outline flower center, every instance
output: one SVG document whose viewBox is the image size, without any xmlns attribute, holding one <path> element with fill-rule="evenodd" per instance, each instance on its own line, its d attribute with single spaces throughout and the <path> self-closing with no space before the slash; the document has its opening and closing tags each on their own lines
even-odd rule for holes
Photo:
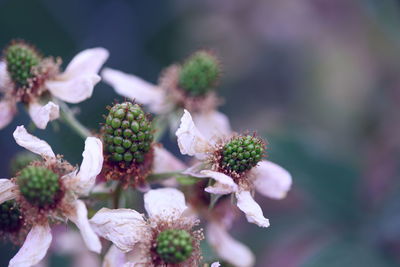
<svg viewBox="0 0 400 267">
<path fill-rule="evenodd" d="M 236 137 L 224 146 L 222 150 L 221 167 L 227 171 L 234 171 L 238 173 L 243 172 L 250 169 L 256 165 L 262 158 L 264 153 L 265 147 L 263 141 L 259 138 L 249 135 Z"/>
<path fill-rule="evenodd" d="M 110 110 L 106 119 L 106 123 L 104 127 L 105 133 L 103 137 L 103 141 L 106 153 L 111 155 L 110 159 L 115 162 L 125 161 L 127 163 L 135 162 L 140 163 L 144 161 L 144 155 L 150 150 L 153 139 L 151 123 L 147 118 L 146 115 L 139 105 L 128 102 L 114 105 Z"/>
<path fill-rule="evenodd" d="M 33 67 L 38 66 L 41 60 L 37 52 L 31 47 L 23 42 L 16 42 L 9 45 L 6 49 L 4 53 L 7 64 L 7 70 L 12 80 L 17 87 L 24 87 L 28 86 L 30 78 L 34 77 Z"/>
<path fill-rule="evenodd" d="M 3 202 L 0 206 L 0 230 L 4 231 L 5 232 L 14 232 L 19 230 L 22 225 L 23 221 L 20 211 L 15 201 L 14 200 L 10 200 L 10 201 Z"/>
<path fill-rule="evenodd" d="M 191 235 L 187 231 L 183 230 L 174 229 L 170 229 L 162 232 L 158 234 L 156 241 L 156 251 L 159 256 L 164 262 L 169 263 L 178 263 L 182 262 L 186 260 L 191 256 L 193 249 L 193 242 Z"/>
<path fill-rule="evenodd" d="M 220 71 L 220 65 L 216 57 L 210 53 L 205 51 L 198 51 L 191 56 L 183 65 L 179 77 L 179 87 L 186 91 L 189 95 L 194 96 L 203 96 L 211 89 L 215 86 L 219 77 Z"/>
<path fill-rule="evenodd" d="M 56 202 L 57 194 L 60 190 L 60 186 L 59 179 L 58 175 L 52 171 L 44 167 L 38 166 L 28 166 L 22 170 L 17 178 L 17 182 L 21 193 L 27 201 L 31 204 L 41 208 L 49 206 Z"/>
</svg>

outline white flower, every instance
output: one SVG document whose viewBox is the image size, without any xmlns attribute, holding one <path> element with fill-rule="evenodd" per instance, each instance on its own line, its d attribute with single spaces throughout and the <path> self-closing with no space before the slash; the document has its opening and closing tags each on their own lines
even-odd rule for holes
<svg viewBox="0 0 400 267">
<path fill-rule="evenodd" d="M 189 258 L 184 261 L 185 264 L 193 263 L 199 260 L 197 252 L 201 235 L 191 229 L 198 222 L 193 218 L 185 215 L 187 211 L 184 195 L 176 189 L 170 188 L 151 190 L 144 195 L 144 204 L 148 215 L 148 219 L 144 219 L 143 215 L 134 210 L 128 209 L 113 209 L 103 208 L 94 215 L 90 221 L 93 229 L 100 236 L 111 241 L 114 245 L 107 254 L 105 258 L 104 266 L 123 266 L 139 266 L 154 266 L 160 259 L 152 250 L 156 244 L 156 239 L 159 233 L 169 229 L 182 229 L 186 231 L 191 235 L 193 239 L 194 250 Z"/>
<path fill-rule="evenodd" d="M 49 121 L 59 118 L 59 106 L 52 101 L 42 103 L 41 95 L 48 90 L 53 97 L 69 103 L 79 103 L 91 97 L 93 92 L 94 87 L 101 79 L 98 73 L 101 67 L 107 59 L 109 54 L 107 50 L 103 48 L 93 48 L 82 51 L 73 58 L 63 73 L 59 73 L 48 77 L 43 81 L 27 93 L 25 99 L 23 100 L 15 96 L 15 90 L 26 90 L 22 88 L 15 88 L 11 80 L 7 71 L 6 61 L 0 61 L 0 91 L 5 94 L 0 103 L 2 110 L 0 117 L 0 129 L 8 125 L 16 113 L 16 102 L 21 101 L 27 104 L 30 117 L 37 127 L 41 129 L 45 129 Z M 51 66 L 56 69 L 59 66 Z"/>
<path fill-rule="evenodd" d="M 183 100 L 175 97 L 176 91 L 170 89 L 176 85 L 167 85 L 163 83 L 159 86 L 150 83 L 134 75 L 129 74 L 116 70 L 108 68 L 105 68 L 101 74 L 105 82 L 110 84 L 115 89 L 116 93 L 135 101 L 148 107 L 151 112 L 156 114 L 168 116 L 168 118 L 172 130 L 176 129 L 180 114 L 182 109 L 179 106 L 179 101 Z M 225 135 L 230 133 L 230 126 L 228 118 L 223 114 L 217 111 L 214 104 L 205 104 L 203 109 L 197 110 L 194 114 L 194 119 L 196 123 L 202 126 L 201 128 L 202 134 L 209 138 L 220 135 Z M 174 65 L 170 70 L 174 71 Z M 174 72 L 172 76 L 176 75 Z"/>
<path fill-rule="evenodd" d="M 237 202 L 237 207 L 244 212 L 248 221 L 256 224 L 261 227 L 269 227 L 269 220 L 265 218 L 260 207 L 255 201 L 251 193 L 254 189 L 263 195 L 275 199 L 280 199 L 285 197 L 292 184 L 292 179 L 290 173 L 278 165 L 269 161 L 263 160 L 250 170 L 246 174 L 242 179 L 248 180 L 248 186 L 244 186 L 236 179 L 224 173 L 216 171 L 210 163 L 209 165 L 210 160 L 217 149 L 218 138 L 209 139 L 204 136 L 195 125 L 189 112 L 185 110 L 184 114 L 181 119 L 181 123 L 179 128 L 176 133 L 178 139 L 178 143 L 181 153 L 195 157 L 204 163 L 199 165 L 200 169 L 197 167 L 195 172 L 191 171 L 188 173 L 201 178 L 209 177 L 215 180 L 215 184 L 206 188 L 206 191 L 213 194 L 235 194 Z M 219 140 L 226 138 L 220 135 Z"/>
<path fill-rule="evenodd" d="M 43 157 L 43 162 L 44 166 L 52 166 L 56 169 L 63 169 L 71 171 L 58 178 L 63 185 L 63 196 L 54 207 L 39 210 L 44 214 L 39 215 L 34 209 L 29 216 L 38 216 L 38 219 L 30 218 L 30 223 L 33 225 L 23 245 L 19 251 L 11 260 L 9 266 L 31 266 L 37 264 L 46 254 L 52 239 L 48 218 L 50 217 L 55 220 L 60 219 L 60 215 L 66 219 L 72 220 L 79 229 L 84 241 L 89 249 L 94 252 L 99 253 L 101 249 L 101 244 L 99 239 L 91 228 L 87 216 L 87 210 L 83 201 L 78 199 L 79 196 L 88 194 L 95 183 L 96 176 L 100 173 L 103 161 L 102 149 L 102 145 L 99 139 L 92 137 L 88 137 L 85 142 L 85 149 L 82 155 L 83 159 L 79 171 L 75 170 L 70 165 L 56 157 L 50 146 L 44 141 L 28 133 L 23 126 L 18 126 L 13 135 L 17 143 L 21 146 Z M 11 179 L 0 179 L 0 204 L 8 200 L 15 199 L 20 205 L 24 207 L 24 211 L 30 212 L 34 207 L 27 203 L 19 190 L 19 187 L 16 180 L 19 177 Z"/>
</svg>

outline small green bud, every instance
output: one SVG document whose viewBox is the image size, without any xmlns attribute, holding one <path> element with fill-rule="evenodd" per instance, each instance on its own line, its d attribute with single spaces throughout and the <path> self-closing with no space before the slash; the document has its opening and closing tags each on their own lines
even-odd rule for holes
<svg viewBox="0 0 400 267">
<path fill-rule="evenodd" d="M 115 104 L 111 109 L 106 119 L 106 123 L 104 127 L 105 134 L 103 136 L 103 140 L 105 151 L 105 153 L 111 155 L 110 159 L 115 162 L 121 162 L 123 161 L 127 163 L 136 162 L 143 162 L 145 153 L 149 151 L 154 136 L 150 133 L 151 126 L 151 122 L 147 119 L 146 115 L 139 105 L 129 102 L 125 102 L 120 104 Z"/>
<path fill-rule="evenodd" d="M 10 200 L 10 201 L 3 202 L 0 206 L 0 230 L 6 232 L 14 232 L 19 230 L 22 225 L 23 221 L 21 215 L 21 213 L 16 202 L 14 200 Z"/>
<path fill-rule="evenodd" d="M 15 42 L 8 46 L 5 50 L 4 55 L 7 65 L 7 70 L 12 80 L 18 87 L 22 87 L 28 85 L 28 80 L 34 76 L 32 68 L 39 65 L 41 59 L 37 52 L 31 47 L 23 42 Z"/>
<path fill-rule="evenodd" d="M 215 87 L 218 79 L 220 75 L 220 65 L 216 57 L 210 53 L 205 51 L 198 51 L 191 56 L 183 65 L 180 72 L 179 79 L 179 87 L 186 91 L 189 95 L 194 96 L 201 96 L 205 95 L 208 91 Z"/>
<path fill-rule="evenodd" d="M 17 183 L 19 187 L 21 193 L 27 201 L 31 204 L 41 208 L 54 204 L 56 200 L 56 196 L 60 189 L 59 178 L 57 174 L 50 170 L 44 167 L 38 166 L 29 166 L 22 169 L 17 179 Z"/>
<path fill-rule="evenodd" d="M 263 141 L 260 138 L 249 135 L 244 136 L 240 136 L 236 137 L 226 144 L 222 149 L 221 166 L 228 171 L 234 171 L 238 173 L 248 170 L 256 166 L 258 162 L 262 159 L 265 149 Z"/>
<path fill-rule="evenodd" d="M 168 229 L 158 234 L 156 241 L 156 251 L 160 258 L 166 263 L 180 263 L 188 259 L 191 255 L 193 250 L 192 239 L 191 235 L 187 231 L 183 230 L 173 229 Z"/>
</svg>

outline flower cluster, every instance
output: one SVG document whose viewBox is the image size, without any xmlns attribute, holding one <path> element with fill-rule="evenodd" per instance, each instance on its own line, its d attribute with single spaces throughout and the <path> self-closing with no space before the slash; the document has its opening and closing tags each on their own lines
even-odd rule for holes
<svg viewBox="0 0 400 267">
<path fill-rule="evenodd" d="M 82 162 L 79 167 L 69 162 L 61 155 L 55 154 L 49 144 L 28 132 L 23 125 L 17 127 L 13 134 L 15 143 L 33 153 L 23 153 L 13 158 L 11 165 L 11 179 L 0 179 L 0 232 L 4 238 L 21 247 L 8 266 L 33 266 L 45 260 L 47 252 L 71 253 L 77 257 L 77 262 L 99 262 L 102 258 L 104 266 L 220 266 L 219 262 L 206 263 L 200 245 L 205 239 L 215 251 L 218 260 L 239 267 L 253 266 L 256 260 L 250 249 L 230 236 L 228 232 L 237 216 L 243 211 L 248 222 L 267 228 L 271 224 L 254 198 L 255 192 L 273 199 L 283 199 L 291 187 L 292 179 L 288 171 L 266 159 L 268 143 L 261 137 L 251 132 L 238 133 L 232 131 L 227 116 L 216 110 L 222 102 L 215 91 L 221 76 L 221 63 L 214 53 L 205 50 L 197 51 L 181 63 L 172 64 L 163 71 L 156 86 L 138 77 L 108 68 L 97 74 L 108 57 L 108 51 L 103 48 L 88 49 L 78 54 L 62 73 L 59 58 L 45 57 L 30 44 L 18 40 L 12 42 L 4 49 L 0 67 L 0 89 L 2 93 L 0 123 L 1 129 L 9 123 L 16 111 L 16 103 L 21 102 L 26 106 L 33 122 L 40 129 L 45 129 L 48 123 L 61 115 L 65 124 L 85 138 Z M 123 102 L 115 102 L 106 107 L 103 122 L 97 129 L 90 131 L 78 121 L 65 102 L 78 103 L 90 97 L 101 78 L 115 89 L 116 93 L 124 97 Z M 167 128 L 174 133 L 181 154 L 194 157 L 186 163 L 165 149 L 160 142 Z M 80 232 L 83 242 L 79 240 L 73 227 L 63 233 L 57 225 L 74 223 Z M 146 215 L 140 213 L 139 199 L 143 197 Z M 88 250 L 103 256 L 94 259 Z"/>
</svg>

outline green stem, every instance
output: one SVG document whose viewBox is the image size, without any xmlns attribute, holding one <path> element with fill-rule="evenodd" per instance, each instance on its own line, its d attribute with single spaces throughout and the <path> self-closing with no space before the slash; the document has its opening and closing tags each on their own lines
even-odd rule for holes
<svg viewBox="0 0 400 267">
<path fill-rule="evenodd" d="M 120 197 L 122 190 L 122 184 L 118 182 L 118 184 L 114 192 L 113 193 L 113 205 L 114 209 L 115 209 L 119 208 L 119 203 Z"/>
<path fill-rule="evenodd" d="M 146 180 L 150 182 L 153 182 L 167 179 L 175 176 L 182 175 L 181 172 L 177 171 L 179 172 L 169 172 L 154 174 L 150 174 L 147 178 Z"/>
<path fill-rule="evenodd" d="M 90 136 L 92 136 L 91 135 L 90 131 L 77 120 L 74 115 L 72 111 L 64 102 L 58 101 L 57 100 L 57 104 L 60 106 L 61 112 L 61 117 L 62 121 L 72 129 L 80 136 L 84 139 Z"/>
</svg>

